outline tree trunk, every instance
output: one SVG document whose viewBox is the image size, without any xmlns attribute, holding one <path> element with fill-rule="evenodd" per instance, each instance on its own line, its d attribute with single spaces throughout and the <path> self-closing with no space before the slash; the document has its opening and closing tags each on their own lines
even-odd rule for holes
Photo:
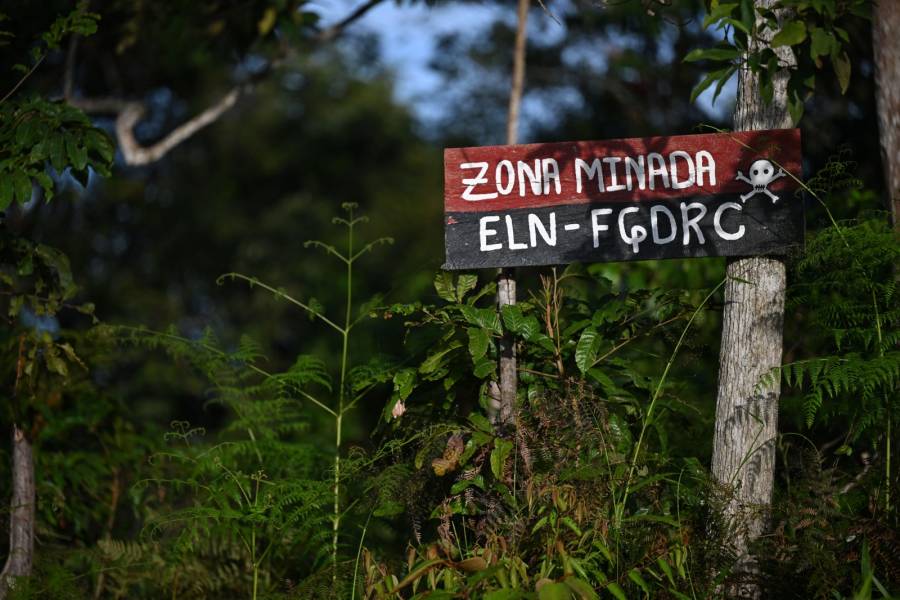
<svg viewBox="0 0 900 600">
<path fill-rule="evenodd" d="M 900 227 L 900 44 L 897 39 L 897 33 L 900 29 L 900 4 L 895 0 L 881 0 L 874 6 L 873 21 L 873 39 L 876 87 L 876 98 L 880 133 L 881 151 L 887 189 L 886 199 L 894 227 Z"/>
<path fill-rule="evenodd" d="M 750 544 L 766 530 L 773 489 L 780 381 L 776 379 L 766 386 L 759 386 L 761 379 L 781 364 L 785 285 L 785 266 L 779 258 L 752 257 L 732 260 L 728 264 L 724 311 L 712 465 L 712 476 L 721 485 L 724 521 L 738 557 L 732 582 L 723 590 L 729 598 L 759 598 L 762 594 L 756 561 L 749 551 Z M 765 104 L 759 91 L 759 79 L 747 67 L 739 70 L 738 95 L 734 116 L 734 130 L 753 130 L 791 127 L 792 123 L 787 107 L 787 71 L 781 71 L 775 78 L 775 93 L 771 104 Z M 793 64 L 793 55 L 788 47 L 775 49 L 783 63 Z M 755 0 L 756 7 L 769 6 L 774 0 Z"/>
<path fill-rule="evenodd" d="M 32 568 L 35 518 L 35 489 L 34 466 L 32 447 L 23 430 L 14 424 L 12 431 L 12 495 L 10 503 L 10 534 L 9 555 L 0 576 L 0 600 L 6 597 L 9 588 L 15 585 L 15 578 L 30 576 Z"/>
</svg>

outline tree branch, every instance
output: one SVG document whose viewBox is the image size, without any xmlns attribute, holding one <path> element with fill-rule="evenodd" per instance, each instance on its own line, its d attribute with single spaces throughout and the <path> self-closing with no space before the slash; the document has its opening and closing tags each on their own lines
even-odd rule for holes
<svg viewBox="0 0 900 600">
<path fill-rule="evenodd" d="M 136 102 L 127 104 L 118 114 L 115 127 L 121 150 L 126 163 L 133 166 L 144 165 L 157 161 L 176 146 L 215 121 L 235 104 L 240 95 L 240 88 L 235 87 L 208 108 L 174 129 L 161 140 L 148 147 L 142 146 L 134 136 L 134 128 L 143 116 L 145 111 L 144 105 Z"/>
<path fill-rule="evenodd" d="M 320 43 L 330 42 L 336 38 L 351 24 L 360 18 L 384 0 L 369 0 L 352 12 L 346 17 L 335 24 L 323 30 L 316 36 L 315 40 Z"/>
<path fill-rule="evenodd" d="M 63 94 L 66 101 L 73 106 L 91 114 L 109 114 L 116 115 L 115 132 L 126 164 L 133 166 L 145 165 L 158 161 L 174 148 L 204 128 L 213 123 L 234 106 L 239 98 L 251 89 L 250 83 L 235 86 L 203 111 L 177 127 L 162 139 L 149 146 L 143 146 L 134 136 L 134 129 L 146 112 L 143 103 L 114 97 L 92 98 L 76 98 L 73 93 L 73 75 L 78 36 L 73 36 L 68 49 L 63 84 Z M 328 43 L 339 37 L 347 27 L 384 0 L 369 0 L 335 24 L 321 31 L 313 38 L 316 43 Z M 274 60 L 259 78 L 271 72 L 282 61 Z"/>
</svg>

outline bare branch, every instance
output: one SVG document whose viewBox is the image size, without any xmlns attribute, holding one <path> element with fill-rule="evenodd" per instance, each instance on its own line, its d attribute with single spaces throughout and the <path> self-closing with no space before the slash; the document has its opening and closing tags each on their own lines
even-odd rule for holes
<svg viewBox="0 0 900 600">
<path fill-rule="evenodd" d="M 322 43 L 332 41 L 342 33 L 345 28 L 360 18 L 373 8 L 382 2 L 382 0 L 368 0 L 343 19 L 335 24 L 321 31 L 315 38 L 317 42 Z"/>
<path fill-rule="evenodd" d="M 133 129 L 142 117 L 145 111 L 143 104 L 137 103 L 128 104 L 118 115 L 116 122 L 116 132 L 125 161 L 128 165 L 144 165 L 158 160 L 176 146 L 203 128 L 214 122 L 224 113 L 235 105 L 240 94 L 240 88 L 233 88 L 215 103 L 194 117 L 179 126 L 158 142 L 148 147 L 141 146 L 134 135 Z"/>
<path fill-rule="evenodd" d="M 68 49 L 63 84 L 64 98 L 73 106 L 92 114 L 116 114 L 116 135 L 126 164 L 133 166 L 145 165 L 159 160 L 178 145 L 202 129 L 214 122 L 235 105 L 240 96 L 250 89 L 250 84 L 236 85 L 209 107 L 172 131 L 161 140 L 150 146 L 142 146 L 134 134 L 134 127 L 139 123 L 145 112 L 143 103 L 113 97 L 97 98 L 75 98 L 73 92 L 73 75 L 78 36 L 73 36 Z M 318 43 L 330 42 L 340 36 L 347 27 L 384 0 L 368 0 L 344 18 L 316 35 L 314 41 Z M 265 74 L 271 73 L 282 61 L 275 59 L 265 70 Z M 253 79 L 261 79 L 261 75 Z"/>
</svg>

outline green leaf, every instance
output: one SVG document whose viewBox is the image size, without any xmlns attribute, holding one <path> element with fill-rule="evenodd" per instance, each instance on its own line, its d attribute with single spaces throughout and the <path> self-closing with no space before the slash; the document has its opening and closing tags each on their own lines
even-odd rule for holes
<svg viewBox="0 0 900 600">
<path fill-rule="evenodd" d="M 660 568 L 666 576 L 672 586 L 675 586 L 674 575 L 671 567 L 664 557 L 661 556 L 657 558 L 657 563 Z"/>
<path fill-rule="evenodd" d="M 821 28 L 813 27 L 809 32 L 811 44 L 810 45 L 810 57 L 814 60 L 818 57 L 832 54 L 837 48 L 837 42 L 833 35 Z"/>
<path fill-rule="evenodd" d="M 453 275 L 446 271 L 440 271 L 435 275 L 434 282 L 434 286 L 440 298 L 449 302 L 456 302 L 456 293 L 453 281 Z"/>
<path fill-rule="evenodd" d="M 633 438 L 630 430 L 623 418 L 617 414 L 614 413 L 609 416 L 609 427 L 612 439 L 616 449 L 620 453 L 624 455 L 631 452 Z"/>
<path fill-rule="evenodd" d="M 610 582 L 606 588 L 617 600 L 627 600 L 624 590 L 615 582 Z"/>
<path fill-rule="evenodd" d="M 510 331 L 515 333 L 519 332 L 525 319 L 520 306 L 518 305 L 505 305 L 501 307 L 501 313 L 504 326 Z"/>
<path fill-rule="evenodd" d="M 45 200 L 48 201 L 52 199 L 54 193 L 52 180 L 46 172 L 42 171 L 35 175 L 35 178 L 43 190 Z"/>
<path fill-rule="evenodd" d="M 572 592 L 570 588 L 563 583 L 547 583 L 540 587 L 538 594 L 538 600 L 571 600 L 572 596 Z"/>
<path fill-rule="evenodd" d="M 496 365 L 495 361 L 485 357 L 476 363 L 473 369 L 473 374 L 478 378 L 482 379 L 493 373 Z"/>
<path fill-rule="evenodd" d="M 592 366 L 595 360 L 599 343 L 599 337 L 597 331 L 592 328 L 587 328 L 582 333 L 575 350 L 575 362 L 582 374 L 586 373 Z"/>
<path fill-rule="evenodd" d="M 490 456 L 490 463 L 492 472 L 498 481 L 502 481 L 503 473 L 503 467 L 507 458 L 512 451 L 514 446 L 511 441 L 498 438 L 495 440 L 494 447 Z"/>
<path fill-rule="evenodd" d="M 688 53 L 683 60 L 686 62 L 695 62 L 704 60 L 721 61 L 730 61 L 736 59 L 740 56 L 740 51 L 732 47 L 724 48 L 717 48 L 695 49 Z"/>
<path fill-rule="evenodd" d="M 468 418 L 471 424 L 478 430 L 488 433 L 493 434 L 493 428 L 489 420 L 482 414 L 475 412 L 469 414 Z"/>
<path fill-rule="evenodd" d="M 19 202 L 24 204 L 30 200 L 32 195 L 32 184 L 30 178 L 24 173 L 20 171 L 15 171 L 12 175 L 12 183 L 15 197 Z"/>
<path fill-rule="evenodd" d="M 800 95 L 796 91 L 788 95 L 788 110 L 794 124 L 798 124 L 804 112 L 804 102 Z"/>
<path fill-rule="evenodd" d="M 462 346 L 462 343 L 458 341 L 452 341 L 449 346 L 428 356 L 419 367 L 419 372 L 426 374 L 435 372 L 441 365 L 446 355 L 456 349 Z"/>
<path fill-rule="evenodd" d="M 56 171 L 61 172 L 66 168 L 66 158 L 63 137 L 57 134 L 58 135 L 52 135 L 46 142 L 48 153 L 52 166 Z"/>
<path fill-rule="evenodd" d="M 480 474 L 471 479 L 464 479 L 457 482 L 451 487 L 450 493 L 453 495 L 458 494 L 468 488 L 473 486 L 483 490 L 485 489 L 485 484 L 483 475 Z"/>
<path fill-rule="evenodd" d="M 708 73 L 693 89 L 689 101 L 694 102 L 700 94 L 702 94 L 709 86 L 718 81 L 727 81 L 735 69 L 734 65 Z M 720 83 L 720 85 L 724 85 L 724 83 Z"/>
<path fill-rule="evenodd" d="M 415 369 L 407 368 L 399 371 L 394 375 L 393 380 L 394 392 L 400 401 L 407 399 L 411 393 L 414 387 L 416 375 Z"/>
<path fill-rule="evenodd" d="M 564 583 L 571 589 L 575 596 L 581 600 L 597 600 L 599 597 L 591 586 L 591 585 L 581 579 L 573 577 L 570 577 L 564 580 Z"/>
<path fill-rule="evenodd" d="M 736 3 L 720 3 L 711 7 L 710 11 L 704 19 L 703 24 L 703 29 L 707 28 L 712 24 L 726 17 L 730 17 L 732 13 L 739 5 Z"/>
<path fill-rule="evenodd" d="M 480 328 L 470 327 L 467 331 L 469 338 L 468 348 L 474 363 L 486 355 L 489 345 L 489 337 L 486 331 Z"/>
<path fill-rule="evenodd" d="M 628 575 L 631 580 L 641 588 L 646 594 L 650 594 L 650 590 L 648 585 L 637 568 L 634 568 L 629 571 Z"/>
<path fill-rule="evenodd" d="M 834 70 L 840 85 L 842 94 L 846 93 L 849 86 L 851 71 L 851 65 L 850 60 L 846 52 L 843 52 L 839 54 L 833 54 L 831 58 Z"/>
<path fill-rule="evenodd" d="M 500 318 L 496 310 L 489 308 L 477 308 L 463 304 L 459 309 L 466 321 L 472 324 L 488 330 L 497 335 L 502 335 L 502 331 L 500 322 Z"/>
<path fill-rule="evenodd" d="M 788 21 L 783 25 L 781 30 L 771 39 L 770 47 L 793 46 L 800 44 L 806 39 L 807 35 L 806 24 L 802 21 Z"/>
<path fill-rule="evenodd" d="M 458 302 L 462 302 L 469 291 L 475 289 L 478 279 L 477 275 L 473 274 L 461 274 L 458 278 L 456 289 L 456 298 Z"/>
<path fill-rule="evenodd" d="M 0 173 L 0 210 L 6 210 L 13 200 L 14 194 L 12 178 L 5 173 Z"/>
<path fill-rule="evenodd" d="M 85 169 L 87 165 L 87 151 L 74 136 L 67 136 L 65 140 L 65 145 L 66 151 L 69 161 L 73 168 L 80 171 Z"/>
</svg>

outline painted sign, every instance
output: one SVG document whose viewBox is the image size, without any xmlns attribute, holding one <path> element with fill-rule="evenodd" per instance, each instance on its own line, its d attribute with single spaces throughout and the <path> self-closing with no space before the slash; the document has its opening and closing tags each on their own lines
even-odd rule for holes
<svg viewBox="0 0 900 600">
<path fill-rule="evenodd" d="M 614 140 L 444 149 L 446 269 L 458 269 L 713 256 L 739 256 L 783 253 L 803 240 L 802 200 L 795 194 L 801 177 L 800 129 L 777 130 Z"/>
</svg>

